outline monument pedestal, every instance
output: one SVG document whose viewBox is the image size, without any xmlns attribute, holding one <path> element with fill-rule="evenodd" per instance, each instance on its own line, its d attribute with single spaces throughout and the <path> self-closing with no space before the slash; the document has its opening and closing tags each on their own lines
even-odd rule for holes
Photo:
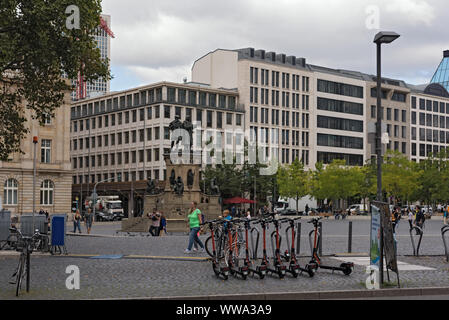
<svg viewBox="0 0 449 320">
<path fill-rule="evenodd" d="M 207 195 L 202 193 L 199 186 L 200 170 L 201 164 L 173 164 L 170 159 L 169 155 L 164 155 L 167 171 L 167 178 L 165 182 L 165 187 L 163 192 L 159 194 L 150 194 L 145 196 L 144 203 L 144 216 L 140 218 L 132 218 L 126 224 L 122 224 L 122 231 L 132 232 L 138 230 L 137 232 L 142 232 L 142 224 L 149 227 L 147 215 L 155 209 L 163 214 L 167 221 L 167 232 L 188 232 L 189 230 L 187 217 L 192 201 L 197 202 L 198 207 L 205 216 L 206 220 L 217 219 L 221 214 L 221 205 L 219 201 L 220 196 L 216 195 Z M 176 194 L 173 182 L 178 179 L 179 176 L 182 180 L 184 187 L 182 194 Z M 135 219 L 142 219 L 138 221 Z"/>
</svg>

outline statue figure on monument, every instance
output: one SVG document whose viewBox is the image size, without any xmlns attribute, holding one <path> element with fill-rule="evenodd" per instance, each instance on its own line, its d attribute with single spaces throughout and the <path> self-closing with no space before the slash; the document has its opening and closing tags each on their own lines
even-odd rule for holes
<svg viewBox="0 0 449 320">
<path fill-rule="evenodd" d="M 192 188 L 194 181 L 194 175 L 192 171 L 193 170 L 189 170 L 187 176 L 187 186 L 190 188 Z"/>
<path fill-rule="evenodd" d="M 151 195 L 155 194 L 156 188 L 154 181 L 150 177 L 147 181 L 147 187 L 146 192 L 150 194 Z"/>
<path fill-rule="evenodd" d="M 177 129 L 183 128 L 183 124 L 180 120 L 180 117 L 177 115 L 176 115 L 174 120 L 169 124 L 169 128 L 170 132 L 172 132 Z M 171 149 L 173 149 L 173 147 L 179 143 L 182 139 L 183 138 L 179 137 L 178 138 L 176 142 L 174 141 L 171 142 Z"/>
<path fill-rule="evenodd" d="M 192 148 L 193 144 L 193 125 L 190 121 L 186 120 L 182 123 L 182 128 L 188 132 L 190 140 L 190 150 L 191 154 L 193 152 Z"/>
<path fill-rule="evenodd" d="M 169 180 L 170 184 L 170 188 L 172 189 L 174 188 L 176 183 L 175 171 L 176 170 L 172 169 L 171 174 Z"/>
<path fill-rule="evenodd" d="M 182 195 L 184 191 L 184 184 L 181 177 L 179 175 L 178 177 L 174 188 L 174 192 L 178 195 Z"/>
<path fill-rule="evenodd" d="M 219 187 L 218 187 L 217 183 L 216 178 L 213 178 L 210 183 L 211 196 L 212 195 L 219 195 L 220 193 Z"/>
</svg>

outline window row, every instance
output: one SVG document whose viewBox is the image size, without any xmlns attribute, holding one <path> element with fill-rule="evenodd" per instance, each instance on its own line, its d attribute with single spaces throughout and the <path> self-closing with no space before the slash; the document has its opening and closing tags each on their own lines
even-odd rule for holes
<svg viewBox="0 0 449 320">
<path fill-rule="evenodd" d="M 280 87 L 280 78 L 281 82 L 282 88 L 286 89 L 290 89 L 290 83 L 292 84 L 291 89 L 296 90 L 300 90 L 300 82 L 301 76 L 294 74 L 287 73 L 283 72 L 281 73 L 277 71 L 271 71 L 271 87 Z M 259 73 L 261 81 L 260 84 L 264 86 L 268 86 L 270 82 L 269 79 L 270 72 L 266 69 L 261 69 L 254 67 L 250 67 L 250 84 L 259 84 Z M 309 92 L 309 77 L 302 76 L 302 91 Z"/>
<path fill-rule="evenodd" d="M 3 205 L 18 205 L 19 182 L 15 179 L 11 178 L 6 180 L 4 184 L 3 197 Z M 53 205 L 54 199 L 54 183 L 50 180 L 44 180 L 40 186 L 40 205 Z"/>
<path fill-rule="evenodd" d="M 363 91 L 363 87 L 342 83 L 318 79 L 317 86 L 318 91 L 327 93 L 347 96 L 360 98 L 364 97 Z"/>
<path fill-rule="evenodd" d="M 419 141 L 435 142 L 440 143 L 445 143 L 449 144 L 449 131 L 443 131 L 428 129 L 423 128 L 419 128 Z M 411 133 L 411 140 L 416 141 L 418 140 L 417 133 L 417 128 L 413 127 L 412 126 Z"/>
<path fill-rule="evenodd" d="M 344 136 L 334 135 L 323 134 L 317 133 L 317 146 L 323 146 L 340 148 L 359 149 L 363 149 L 363 138 L 355 137 Z"/>
<path fill-rule="evenodd" d="M 430 157 L 432 153 L 433 156 L 437 155 L 438 153 L 447 149 L 447 146 L 441 146 L 429 144 L 419 144 L 419 156 L 422 157 Z M 414 156 L 418 156 L 418 152 L 417 147 L 418 149 L 418 144 L 416 143 L 412 143 L 411 146 L 411 155 Z"/>
<path fill-rule="evenodd" d="M 156 88 L 143 91 L 132 94 L 125 95 L 82 105 L 71 107 L 71 118 L 97 114 L 125 108 L 136 107 L 163 101 L 163 95 L 162 88 Z M 237 100 L 235 96 L 202 91 L 196 91 L 179 88 L 167 87 L 167 102 L 172 103 L 187 104 L 193 106 L 205 106 L 234 109 L 236 106 Z"/>
<path fill-rule="evenodd" d="M 419 109 L 422 110 L 434 112 L 441 113 L 449 114 L 449 103 L 434 101 L 421 98 L 419 98 Z M 411 102 L 412 109 L 417 109 L 418 98 L 412 95 Z"/>
<path fill-rule="evenodd" d="M 332 129 L 349 131 L 358 132 L 363 132 L 363 121 L 347 119 L 337 118 L 317 115 L 317 126 L 320 128 Z"/>
</svg>

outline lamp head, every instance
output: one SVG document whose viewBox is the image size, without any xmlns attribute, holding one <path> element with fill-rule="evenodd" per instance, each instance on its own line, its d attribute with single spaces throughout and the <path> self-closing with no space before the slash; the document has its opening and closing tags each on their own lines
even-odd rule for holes
<svg viewBox="0 0 449 320">
<path fill-rule="evenodd" d="M 374 43 L 381 44 L 386 44 L 390 43 L 394 41 L 398 38 L 400 37 L 400 35 L 394 32 L 384 31 L 377 33 L 374 39 Z"/>
</svg>

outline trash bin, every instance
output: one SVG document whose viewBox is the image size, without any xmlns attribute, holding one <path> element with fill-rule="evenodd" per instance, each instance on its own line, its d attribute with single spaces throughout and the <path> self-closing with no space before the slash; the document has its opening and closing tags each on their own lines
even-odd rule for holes
<svg viewBox="0 0 449 320">
<path fill-rule="evenodd" d="M 33 230 L 33 215 L 27 214 L 25 214 L 20 217 L 20 229 L 21 233 L 25 236 L 31 236 L 35 233 L 36 228 L 40 233 L 47 233 L 48 228 L 46 216 L 44 215 L 34 215 L 34 228 L 35 230 Z"/>
<path fill-rule="evenodd" d="M 50 252 L 52 255 L 57 253 L 62 254 L 62 253 L 67 254 L 67 250 L 65 245 L 66 225 L 67 215 L 53 215 L 51 219 L 51 245 Z"/>
<path fill-rule="evenodd" d="M 53 215 L 51 221 L 51 245 L 54 246 L 65 246 L 66 223 L 66 215 Z"/>
<path fill-rule="evenodd" d="M 11 226 L 11 212 L 4 209 L 0 211 L 0 242 L 8 241 L 7 240 L 10 234 L 10 230 L 9 229 Z"/>
</svg>

